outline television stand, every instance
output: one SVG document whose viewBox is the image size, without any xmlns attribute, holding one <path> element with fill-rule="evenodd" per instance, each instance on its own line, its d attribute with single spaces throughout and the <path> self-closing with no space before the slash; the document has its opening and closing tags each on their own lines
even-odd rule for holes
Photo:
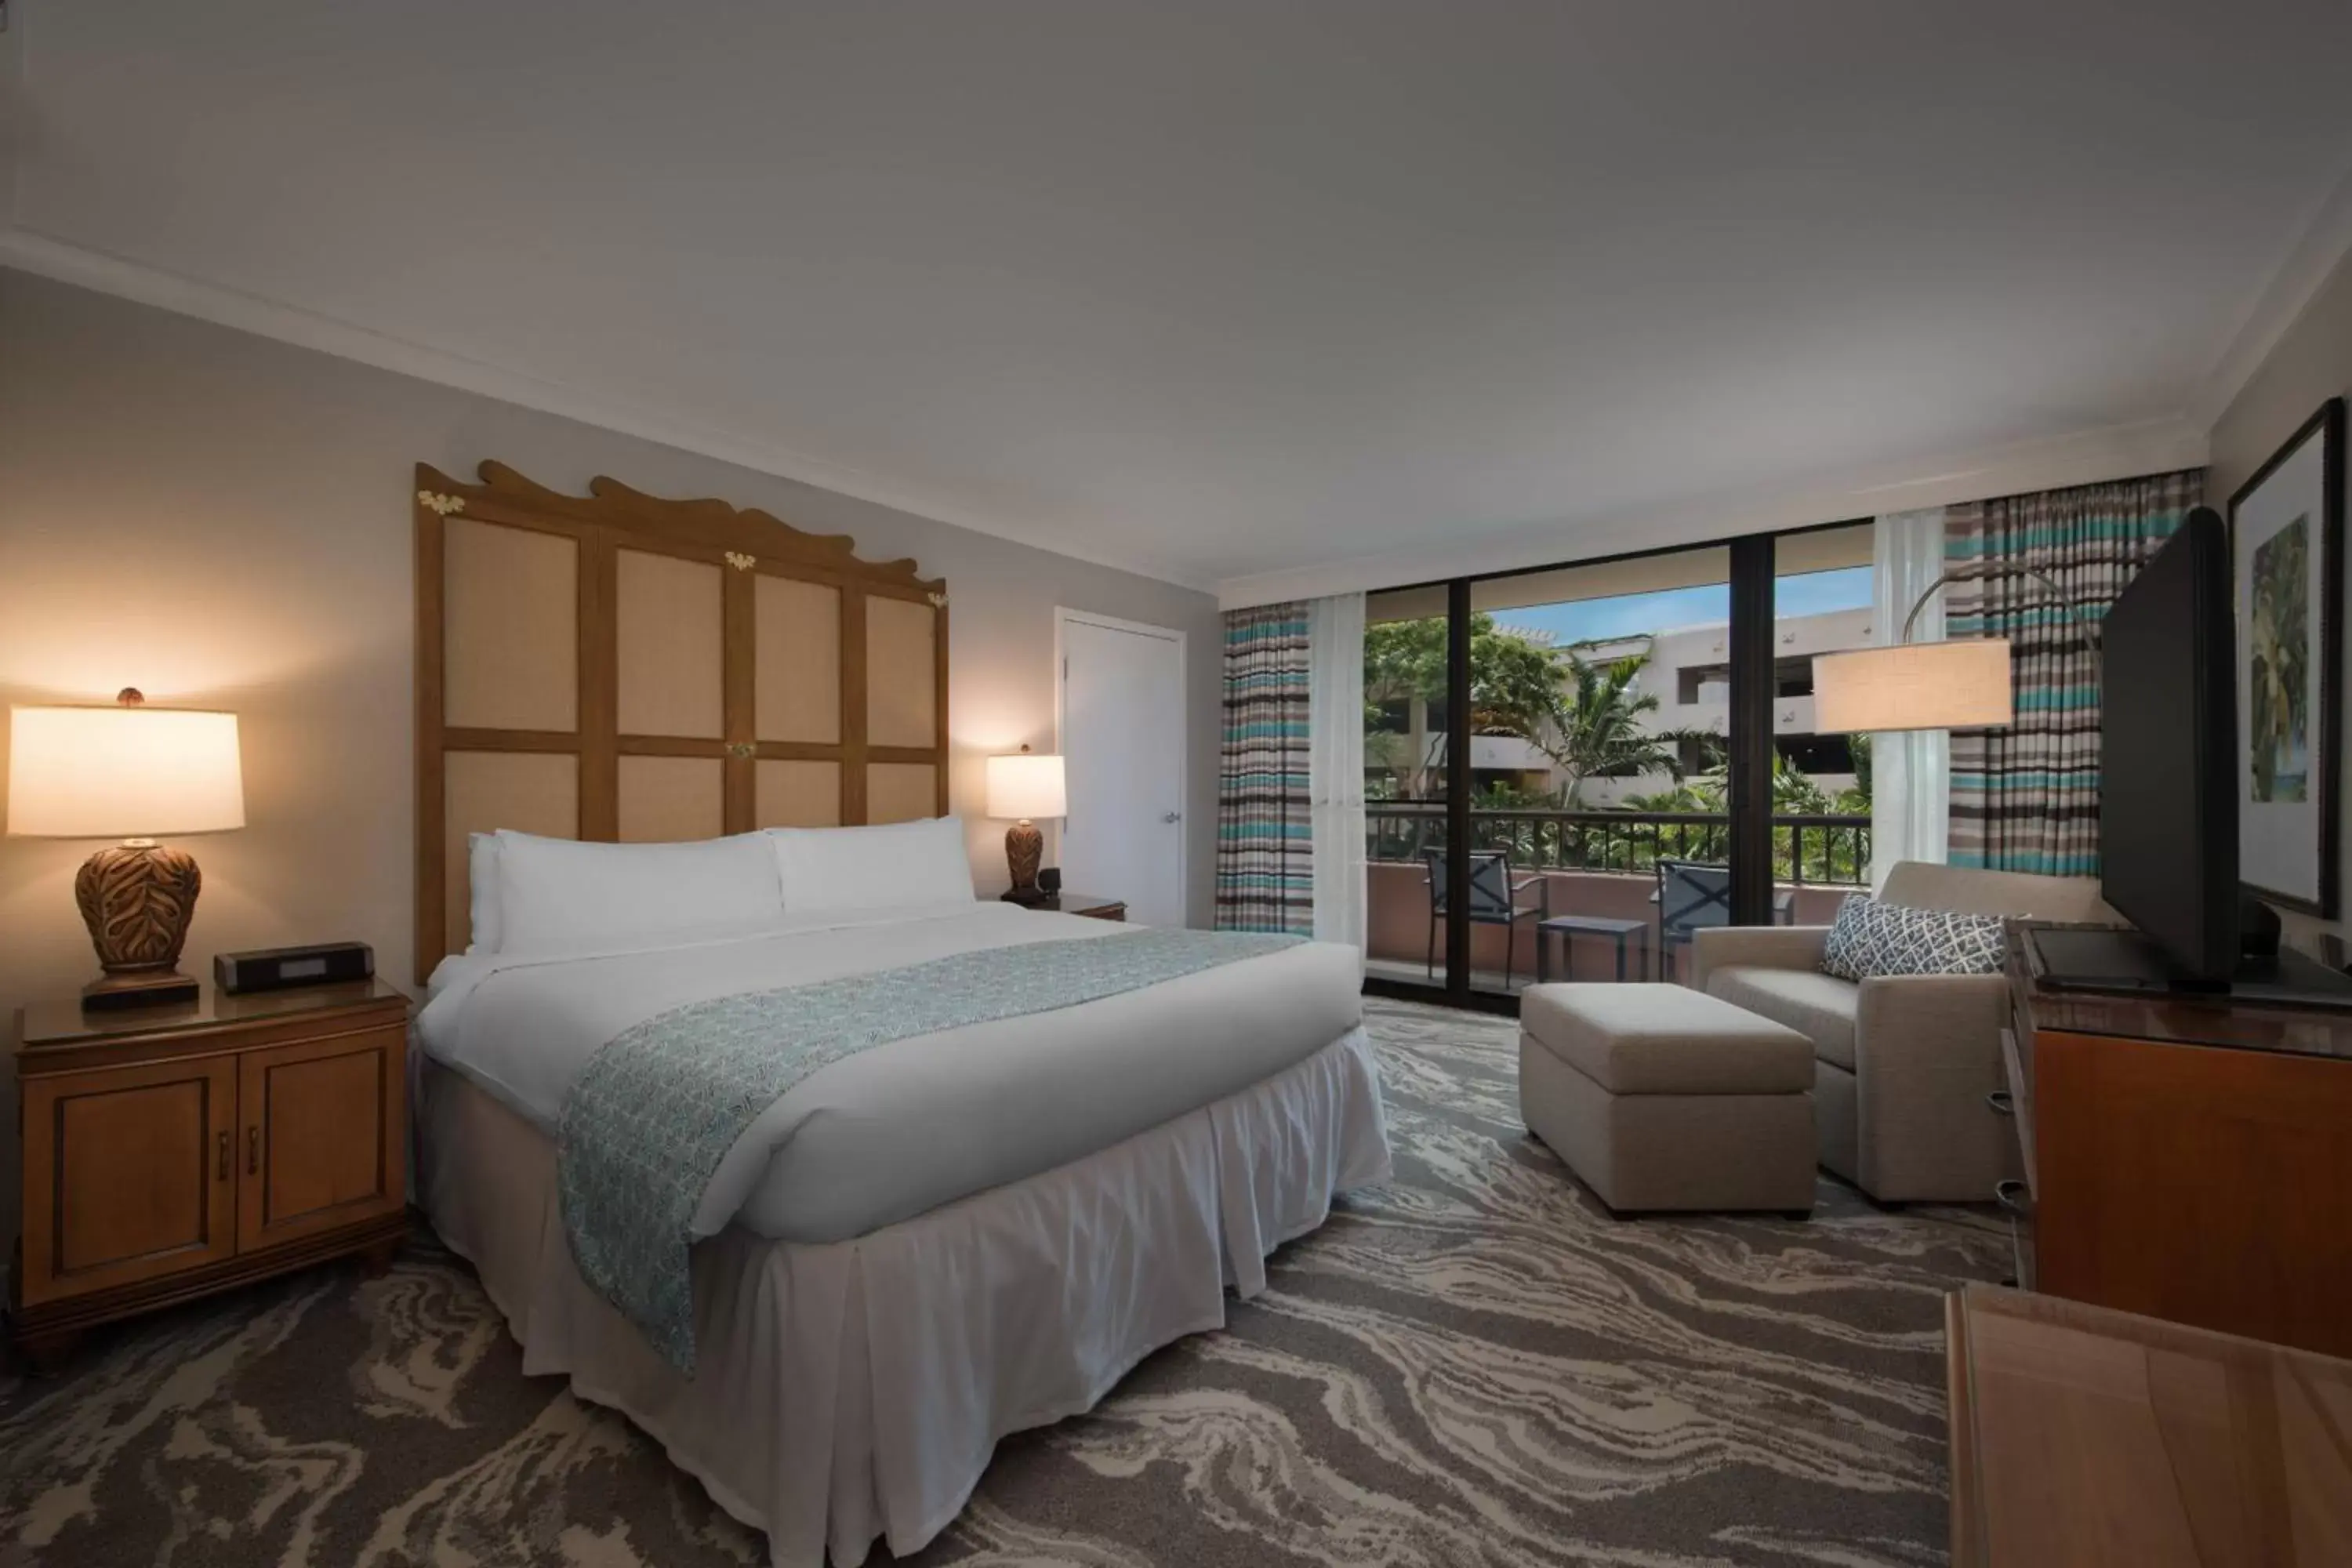
<svg viewBox="0 0 2352 1568">
<path fill-rule="evenodd" d="M 2001 1033 L 2009 1109 L 2023 1146 L 2026 1192 L 2002 1194 L 2019 1227 L 2020 1279 L 2045 1293 L 2347 1357 L 2352 1351 L 2352 1011 L 2248 1004 L 2237 994 L 2063 990 L 2037 970 L 2042 948 L 2055 960 L 2080 929 L 2013 922 L 2010 929 L 2011 1026 Z"/>
<path fill-rule="evenodd" d="M 2244 957 L 2226 985 L 2190 981 L 2175 968 L 2154 942 L 2139 932 L 2123 928 L 2032 927 L 2025 933 L 2037 982 L 2056 990 L 2208 1001 L 2224 1005 L 2352 1011 L 2352 977 L 2290 949 Z"/>
</svg>

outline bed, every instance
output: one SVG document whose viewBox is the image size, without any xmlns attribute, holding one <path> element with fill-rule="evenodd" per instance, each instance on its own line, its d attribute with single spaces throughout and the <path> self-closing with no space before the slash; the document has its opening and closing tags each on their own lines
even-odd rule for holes
<svg viewBox="0 0 2352 1568">
<path fill-rule="evenodd" d="M 624 1411 L 733 1515 L 766 1531 L 777 1564 L 858 1563 L 880 1537 L 902 1555 L 930 1541 L 961 1510 L 1002 1436 L 1086 1410 L 1152 1349 L 1224 1322 L 1228 1295 L 1262 1289 L 1268 1253 L 1323 1222 L 1338 1192 L 1386 1179 L 1389 1153 L 1353 949 L 1297 942 L 1224 948 L 1202 933 L 1153 933 L 974 899 L 963 828 L 946 816 L 945 586 L 715 502 L 664 503 L 600 480 L 591 500 L 562 498 L 487 464 L 481 488 L 419 469 L 419 966 L 431 970 L 415 1097 L 418 1199 L 444 1241 L 474 1264 L 536 1373 L 562 1373 L 581 1396 Z M 678 1020 L 754 1005 L 766 1022 L 851 1018 L 858 1049 L 824 1057 L 727 1128 L 678 1248 L 690 1285 L 688 1362 L 604 1268 L 579 1197 L 593 1140 L 580 1108 L 625 1042 L 681 1051 Z M 630 553 L 709 568 L 708 579 L 625 563 Z"/>
</svg>

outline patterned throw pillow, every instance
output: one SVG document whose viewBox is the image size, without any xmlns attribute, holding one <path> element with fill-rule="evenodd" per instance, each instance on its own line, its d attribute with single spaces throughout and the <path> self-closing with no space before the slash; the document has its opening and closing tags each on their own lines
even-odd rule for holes
<svg viewBox="0 0 2352 1568">
<path fill-rule="evenodd" d="M 2001 918 L 1918 909 L 1880 902 L 1864 894 L 1853 894 L 1841 906 L 1826 941 L 1821 969 L 1832 976 L 1856 982 L 1873 976 L 1934 974 L 1990 974 L 2000 972 L 2006 950 Z"/>
</svg>

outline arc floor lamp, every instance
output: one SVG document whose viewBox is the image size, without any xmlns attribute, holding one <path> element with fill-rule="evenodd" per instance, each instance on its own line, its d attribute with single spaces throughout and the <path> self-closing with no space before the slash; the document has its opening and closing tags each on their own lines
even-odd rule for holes
<svg viewBox="0 0 2352 1568">
<path fill-rule="evenodd" d="M 2008 727 L 2014 720 L 2010 638 L 1991 637 L 1914 643 L 1908 639 L 1933 595 L 1953 583 L 2011 575 L 2030 576 L 2048 587 L 2059 607 L 2073 607 L 2060 584 L 2038 570 L 2006 563 L 1980 563 L 1948 570 L 1914 602 L 1895 644 L 1819 656 L 1813 659 L 1815 728 L 1823 734 Z M 2096 622 L 2083 622 L 2094 651 L 2097 648 Z"/>
</svg>

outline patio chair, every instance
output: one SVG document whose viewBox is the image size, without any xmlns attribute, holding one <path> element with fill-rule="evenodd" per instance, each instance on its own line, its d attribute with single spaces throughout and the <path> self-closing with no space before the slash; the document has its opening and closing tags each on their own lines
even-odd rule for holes
<svg viewBox="0 0 2352 1568">
<path fill-rule="evenodd" d="M 1696 930 L 1731 925 L 1729 901 L 1729 868 L 1722 863 L 1662 859 L 1654 863 L 1658 885 L 1649 900 L 1657 911 L 1662 978 L 1673 979 L 1675 944 L 1689 944 Z M 1794 891 L 1788 889 L 1775 889 L 1770 920 L 1774 925 L 1789 926 L 1794 917 Z"/>
<path fill-rule="evenodd" d="M 1506 991 L 1509 990 L 1515 971 L 1516 927 L 1522 921 L 1549 919 L 1549 879 L 1538 874 L 1521 879 L 1513 877 L 1507 851 L 1469 851 L 1470 893 L 1465 915 L 1471 923 L 1506 926 Z M 1448 882 L 1447 850 L 1424 850 L 1431 913 L 1425 973 L 1433 980 L 1435 936 L 1447 915 L 1446 892 Z M 1538 895 L 1532 903 L 1523 903 L 1520 897 L 1532 889 Z"/>
<path fill-rule="evenodd" d="M 1659 945 L 1665 978 L 1671 980 L 1675 974 L 1676 949 L 1692 942 L 1695 931 L 1731 924 L 1730 870 L 1728 865 L 1662 858 L 1655 862 L 1657 887 L 1655 896 L 1660 937 Z"/>
</svg>

